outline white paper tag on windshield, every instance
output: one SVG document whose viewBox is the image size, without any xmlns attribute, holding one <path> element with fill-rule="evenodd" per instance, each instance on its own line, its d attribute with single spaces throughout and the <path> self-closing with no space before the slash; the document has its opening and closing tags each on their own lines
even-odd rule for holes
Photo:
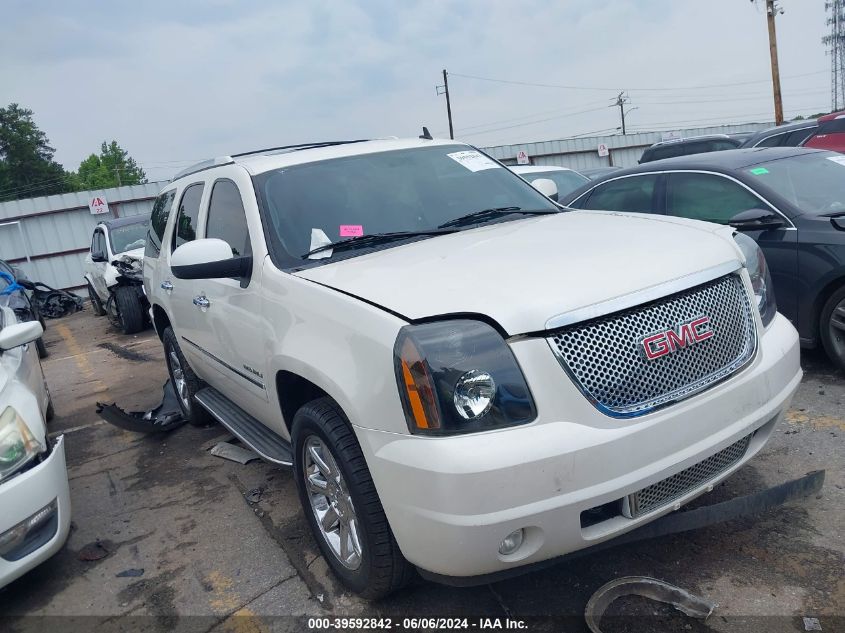
<svg viewBox="0 0 845 633">
<path fill-rule="evenodd" d="M 463 166 L 473 172 L 500 167 L 500 165 L 478 151 L 471 150 L 449 153 L 446 155 Z"/>
<path fill-rule="evenodd" d="M 845 165 L 845 156 L 831 156 L 826 158 L 829 160 L 835 162 L 842 165 Z"/>
<path fill-rule="evenodd" d="M 326 245 L 331 244 L 331 241 L 322 229 L 318 228 L 312 228 L 311 233 L 310 251 Z M 332 249 L 328 249 L 309 255 L 308 259 L 318 259 L 327 258 L 332 256 Z"/>
</svg>

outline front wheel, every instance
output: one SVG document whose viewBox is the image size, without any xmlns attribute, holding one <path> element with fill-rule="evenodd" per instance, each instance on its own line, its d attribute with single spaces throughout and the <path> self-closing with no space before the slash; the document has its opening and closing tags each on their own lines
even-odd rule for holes
<svg viewBox="0 0 845 633">
<path fill-rule="evenodd" d="M 403 587 L 413 578 L 414 568 L 405 560 L 394 538 L 358 442 L 342 410 L 334 401 L 326 397 L 305 404 L 294 416 L 292 433 L 295 477 L 301 502 L 313 534 L 326 561 L 345 586 L 367 599 L 379 599 Z"/>
<path fill-rule="evenodd" d="M 144 325 L 144 320 L 143 307 L 138 294 L 137 289 L 133 286 L 118 286 L 114 292 L 114 298 L 115 306 L 117 310 L 120 327 L 124 334 L 133 334 L 142 330 Z"/>
<path fill-rule="evenodd" d="M 822 309 L 820 317 L 820 325 L 821 339 L 825 350 L 830 359 L 843 371 L 845 371 L 845 287 L 842 287 L 832 294 Z"/>
</svg>

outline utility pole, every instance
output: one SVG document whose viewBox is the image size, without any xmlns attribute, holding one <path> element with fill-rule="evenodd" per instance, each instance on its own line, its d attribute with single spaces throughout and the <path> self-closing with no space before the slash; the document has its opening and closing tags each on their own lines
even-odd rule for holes
<svg viewBox="0 0 845 633">
<path fill-rule="evenodd" d="M 778 61 L 775 19 L 777 13 L 783 13 L 783 9 L 776 4 L 775 0 L 766 0 L 766 8 L 770 50 L 771 66 L 775 114 L 775 125 L 781 125 L 784 120 Z"/>
<path fill-rule="evenodd" d="M 826 24 L 831 27 L 830 34 L 822 38 L 822 43 L 829 47 L 829 53 L 831 57 L 831 112 L 839 111 L 845 104 L 845 0 L 827 0 L 825 4 L 825 9 L 830 12 L 830 17 L 826 19 Z"/>
<path fill-rule="evenodd" d="M 450 99 L 450 95 L 448 85 L 448 74 L 446 68 L 442 71 L 444 83 L 445 84 L 436 86 L 436 95 L 445 94 L 449 127 L 450 139 L 454 139 L 454 135 Z"/>
<path fill-rule="evenodd" d="M 116 174 L 117 185 L 121 187 L 120 167 L 116 166 L 114 170 Z"/>
<path fill-rule="evenodd" d="M 624 91 L 619 93 L 616 102 L 611 105 L 620 107 L 621 125 L 621 130 L 623 135 L 627 134 L 626 133 L 625 116 L 625 111 L 624 107 L 626 103 L 628 103 L 630 99 L 625 95 Z"/>
</svg>

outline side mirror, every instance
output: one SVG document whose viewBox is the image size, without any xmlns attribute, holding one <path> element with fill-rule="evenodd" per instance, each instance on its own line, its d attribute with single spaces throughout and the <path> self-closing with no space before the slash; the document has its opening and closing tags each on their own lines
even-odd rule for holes
<svg viewBox="0 0 845 633">
<path fill-rule="evenodd" d="M 251 275 L 252 267 L 252 256 L 233 257 L 231 246 L 223 240 L 215 238 L 206 238 L 191 241 L 179 246 L 171 256 L 171 271 L 176 278 L 183 279 L 247 278 Z"/>
<path fill-rule="evenodd" d="M 26 322 L 11 324 L 4 327 L 0 332 L 0 350 L 6 351 L 34 341 L 41 337 L 43 333 L 43 328 L 38 321 L 28 321 Z"/>
<path fill-rule="evenodd" d="M 553 180 L 545 178 L 539 178 L 534 180 L 530 181 L 531 185 L 533 186 L 544 195 L 556 202 L 558 199 L 558 189 L 556 184 Z"/>
<path fill-rule="evenodd" d="M 781 217 L 769 210 L 765 209 L 756 208 L 740 212 L 729 221 L 729 224 L 738 230 L 745 231 L 766 230 L 780 228 L 786 225 Z"/>
<path fill-rule="evenodd" d="M 92 263 L 93 262 L 106 262 L 107 260 L 106 256 L 101 252 L 97 251 L 92 251 L 91 256 Z"/>
</svg>

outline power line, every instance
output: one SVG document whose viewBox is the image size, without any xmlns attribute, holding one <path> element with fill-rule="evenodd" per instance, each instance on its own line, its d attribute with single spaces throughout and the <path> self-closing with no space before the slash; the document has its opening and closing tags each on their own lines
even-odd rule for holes
<svg viewBox="0 0 845 633">
<path fill-rule="evenodd" d="M 606 106 L 603 107 L 593 108 L 581 111 L 561 115 L 524 123 L 500 127 L 467 134 L 463 134 L 460 136 L 476 136 L 493 132 L 527 126 L 567 117 L 574 116 L 591 112 L 602 111 L 606 109 Z"/>
<path fill-rule="evenodd" d="M 473 75 L 450 72 L 452 76 L 497 83 L 525 86 L 561 89 L 603 91 L 618 92 L 620 87 L 605 87 L 569 85 L 538 83 L 477 76 Z M 629 87 L 627 90 L 654 91 L 699 90 L 713 88 L 743 86 L 764 83 L 769 83 L 769 80 L 756 80 L 730 83 L 693 86 L 649 87 Z M 829 72 L 826 70 L 788 76 L 783 79 L 799 78 Z"/>
</svg>

